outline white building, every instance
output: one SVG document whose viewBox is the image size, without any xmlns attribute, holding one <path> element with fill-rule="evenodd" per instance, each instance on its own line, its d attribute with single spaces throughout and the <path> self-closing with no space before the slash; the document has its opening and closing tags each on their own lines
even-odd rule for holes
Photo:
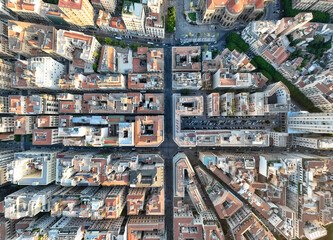
<svg viewBox="0 0 333 240">
<path fill-rule="evenodd" d="M 142 4 L 140 3 L 125 2 L 123 6 L 122 17 L 128 31 L 132 34 L 141 35 L 141 36 L 145 35 L 145 21 L 146 17 L 145 10 Z"/>
<path fill-rule="evenodd" d="M 47 185 L 54 181 L 56 176 L 56 156 L 59 151 L 51 150 L 47 151 L 43 150 L 30 150 L 23 152 L 15 153 L 14 157 L 14 161 L 8 164 L 7 173 L 7 179 L 15 184 L 24 185 Z"/>
<path fill-rule="evenodd" d="M 288 128 L 295 131 L 300 132 L 304 132 L 329 134 L 333 134 L 333 113 L 314 113 L 298 112 L 296 113 L 289 113 L 288 120 Z"/>
<path fill-rule="evenodd" d="M 35 81 L 35 85 L 39 88 L 45 88 L 55 90 L 59 89 L 58 85 L 59 81 L 59 80 L 64 73 L 65 75 L 65 65 L 62 64 L 50 57 L 37 57 L 33 58 L 28 59 L 28 69 L 33 72 L 34 72 Z"/>
</svg>

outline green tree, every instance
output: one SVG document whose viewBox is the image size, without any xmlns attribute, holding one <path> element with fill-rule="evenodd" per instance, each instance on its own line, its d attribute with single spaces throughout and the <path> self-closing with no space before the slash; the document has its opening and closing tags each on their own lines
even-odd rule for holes
<svg viewBox="0 0 333 240">
<path fill-rule="evenodd" d="M 230 50 L 234 50 L 235 49 L 240 52 L 247 52 L 249 49 L 249 45 L 243 40 L 241 36 L 236 33 L 230 33 L 227 38 L 226 40 L 227 42 L 227 46 Z M 228 43 L 230 47 L 234 49 L 231 49 L 228 47 Z"/>
<path fill-rule="evenodd" d="M 119 41 L 117 40 L 112 40 L 112 45 L 114 46 L 118 46 L 119 45 Z"/>
<path fill-rule="evenodd" d="M 97 72 L 98 66 L 97 64 L 93 64 L 93 68 L 94 72 Z"/>
<path fill-rule="evenodd" d="M 122 40 L 121 39 L 120 43 L 119 43 L 122 48 L 124 48 L 128 46 L 126 42 Z"/>
<path fill-rule="evenodd" d="M 112 41 L 111 38 L 107 37 L 106 39 L 105 37 L 105 43 L 109 45 L 112 45 Z"/>
<path fill-rule="evenodd" d="M 167 20 L 166 27 L 166 31 L 170 33 L 174 32 L 176 25 L 176 20 L 175 7 L 169 7 L 168 10 Z"/>
</svg>

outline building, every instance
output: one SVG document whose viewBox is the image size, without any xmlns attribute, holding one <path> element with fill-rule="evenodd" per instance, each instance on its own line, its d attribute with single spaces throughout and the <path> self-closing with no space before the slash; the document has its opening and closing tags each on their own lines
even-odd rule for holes
<svg viewBox="0 0 333 240">
<path fill-rule="evenodd" d="M 295 113 L 289 113 L 288 120 L 288 124 L 289 132 L 293 132 L 293 131 L 301 133 L 303 132 L 307 133 L 311 133 L 332 134 L 333 132 L 333 113 L 315 113 L 297 112 Z"/>
<path fill-rule="evenodd" d="M 49 26 L 37 24 L 26 22 L 12 21 L 8 21 L 8 30 L 9 50 L 15 53 L 23 55 L 27 58 L 36 56 L 40 57 L 49 55 L 52 56 L 57 57 L 56 51 L 57 47 L 57 41 L 56 39 L 57 35 L 57 31 L 54 26 Z"/>
<path fill-rule="evenodd" d="M 128 89 L 143 90 L 163 90 L 164 86 L 164 81 L 163 74 L 161 73 L 142 73 L 138 74 L 128 74 L 128 78 L 127 81 L 128 85 Z"/>
<path fill-rule="evenodd" d="M 58 4 L 59 7 L 70 20 L 72 23 L 81 27 L 94 26 L 94 12 L 93 8 L 91 4 L 88 0 L 77 0 L 73 1 L 67 0 L 60 0 Z"/>
<path fill-rule="evenodd" d="M 62 140 L 58 135 L 58 129 L 33 129 L 32 134 L 33 141 L 33 145 L 52 145 L 57 144 L 62 142 Z"/>
<path fill-rule="evenodd" d="M 315 106 L 319 108 L 325 112 L 333 112 L 333 107 L 332 100 L 333 102 L 331 84 L 333 80 L 333 71 L 328 69 L 322 72 L 305 76 L 300 79 L 302 79 L 298 84 L 299 88 L 304 94 L 306 96 L 313 102 Z"/>
<path fill-rule="evenodd" d="M 14 11 L 12 11 L 7 7 L 6 0 L 1 0 L 0 3 L 0 17 L 4 19 L 11 19 L 11 20 L 15 18 L 15 13 L 12 12 Z"/>
<path fill-rule="evenodd" d="M 214 116 L 220 116 L 220 98 L 219 93 L 212 93 L 207 96 L 207 114 L 209 117 Z"/>
<path fill-rule="evenodd" d="M 230 27 L 234 25 L 238 20 L 249 22 L 254 20 L 259 14 L 264 12 L 264 8 L 267 6 L 269 1 L 266 0 L 264 1 L 257 0 L 253 2 L 244 1 L 240 2 L 241 1 L 235 1 L 229 2 L 218 0 L 200 0 L 198 3 L 199 12 L 200 16 L 200 21 L 204 24 L 221 23 L 222 26 L 226 27 Z"/>
<path fill-rule="evenodd" d="M 50 57 L 35 57 L 29 59 L 25 62 L 26 61 L 16 61 L 15 66 L 15 72 L 11 76 L 12 86 L 16 88 L 23 89 L 34 89 L 38 88 L 43 89 L 59 90 L 59 80 L 65 73 L 65 65 L 57 61 Z"/>
<path fill-rule="evenodd" d="M 17 135 L 27 135 L 32 134 L 32 130 L 34 129 L 35 119 L 36 121 L 36 116 L 19 116 L 15 115 L 14 118 L 14 134 Z"/>
<path fill-rule="evenodd" d="M 41 95 L 37 95 L 25 96 L 15 95 L 9 96 L 10 102 L 9 112 L 18 115 L 26 115 L 49 114 L 58 114 L 58 103 L 53 95 L 41 94 Z"/>
<path fill-rule="evenodd" d="M 204 129 L 184 129 L 182 126 L 182 116 L 196 116 L 204 117 L 204 101 L 203 96 L 182 96 L 179 94 L 173 94 L 173 101 L 174 112 L 173 117 L 173 138 L 177 145 L 185 147 L 206 146 L 236 146 L 240 147 L 249 146 L 258 146 L 265 147 L 269 146 L 269 132 L 265 130 L 256 130 L 244 129 L 236 130 L 216 129 L 212 130 Z M 221 96 L 220 105 L 220 111 L 222 116 L 246 115 L 249 108 L 248 103 L 247 93 L 243 94 L 242 93 L 237 95 L 238 99 L 238 111 L 236 108 L 236 104 L 235 95 L 232 93 L 226 93 Z"/>
<path fill-rule="evenodd" d="M 105 11 L 110 13 L 114 13 L 115 9 L 117 5 L 117 0 L 100 0 L 100 2 Z"/>
<path fill-rule="evenodd" d="M 123 6 L 122 13 L 122 18 L 128 32 L 135 35 L 143 36 L 146 34 L 145 29 L 145 21 L 146 17 L 145 10 L 144 6 L 140 3 L 136 3 L 125 1 Z"/>
<path fill-rule="evenodd" d="M 28 0 L 6 0 L 6 7 L 10 10 L 14 12 L 26 21 L 31 22 L 41 23 L 50 22 L 46 17 L 42 15 L 42 9 L 43 1 L 41 0 L 32 1 Z"/>
<path fill-rule="evenodd" d="M 0 57 L 7 58 L 14 58 L 15 56 L 14 52 L 10 51 L 9 47 L 8 32 L 8 24 L 5 24 L 7 23 L 1 21 L 0 24 Z M 0 3 L 0 15 L 3 8 L 6 8 L 6 6 L 1 6 L 3 0 L 1 0 Z"/>
<path fill-rule="evenodd" d="M 55 185 L 49 185 L 47 186 L 28 186 L 6 196 L 4 201 L 5 203 L 5 217 L 11 219 L 19 219 L 25 217 L 33 217 L 41 212 L 50 212 L 50 205 L 51 199 L 53 195 L 60 187 Z"/>
<path fill-rule="evenodd" d="M 149 215 L 164 215 L 165 213 L 164 193 L 164 188 L 163 187 L 161 188 L 151 188 L 149 193 L 148 194 L 147 202 L 146 207 L 146 214 Z"/>
<path fill-rule="evenodd" d="M 330 14 L 333 14 L 333 5 L 332 1 L 326 0 L 293 0 L 292 3 L 292 7 L 293 9 L 306 10 L 313 10 L 322 12 L 326 12 Z"/>
<path fill-rule="evenodd" d="M 164 38 L 165 34 L 165 28 L 164 26 L 165 24 L 161 13 L 153 12 L 149 7 L 149 10 L 148 10 L 145 22 L 145 31 L 147 36 L 153 38 Z M 156 1 L 160 2 L 158 0 Z"/>
<path fill-rule="evenodd" d="M 12 163 L 11 162 L 14 160 L 14 150 L 4 150 L 0 151 L 0 185 L 1 185 L 9 181 L 11 180 L 7 179 L 7 165 Z"/>
<path fill-rule="evenodd" d="M 127 226 L 127 240 L 146 239 L 155 239 L 164 240 L 165 238 L 165 221 L 163 216 L 146 216 L 142 215 L 144 216 L 130 216 Z"/>
<path fill-rule="evenodd" d="M 59 126 L 59 116 L 53 115 L 39 115 L 38 117 L 37 115 L 36 126 L 36 127 L 41 128 L 55 128 Z"/>
<path fill-rule="evenodd" d="M 126 204 L 126 196 L 128 192 L 128 190 L 126 186 L 116 186 L 112 188 L 112 189 L 108 194 L 105 199 L 106 214 L 106 218 L 119 218 Z"/>
<path fill-rule="evenodd" d="M 115 48 L 111 46 L 104 45 L 101 50 L 101 52 L 98 65 L 98 72 L 105 73 L 113 73 L 117 72 L 117 63 L 116 65 L 117 59 L 117 53 Z"/>
<path fill-rule="evenodd" d="M 102 45 L 97 41 L 95 37 L 83 34 L 84 33 L 79 32 L 62 30 L 58 30 L 57 35 L 57 54 L 66 59 L 72 61 L 73 66 L 77 68 L 83 69 L 87 71 L 91 72 L 92 66 L 97 60 L 95 54 Z"/>
<path fill-rule="evenodd" d="M 134 142 L 136 147 L 158 147 L 164 140 L 164 116 L 136 116 L 135 119 L 135 125 Z"/>
<path fill-rule="evenodd" d="M 85 75 L 78 73 L 74 75 L 69 75 L 65 76 L 59 80 L 59 84 L 58 85 L 60 89 L 66 89 L 92 91 L 100 89 L 101 90 L 126 89 L 125 78 L 123 74 L 110 74 L 106 75 L 98 74 L 93 74 Z"/>
<path fill-rule="evenodd" d="M 51 150 L 47 151 L 39 150 L 31 150 L 23 152 L 14 153 L 14 160 L 8 166 L 7 172 L 7 176 L 8 180 L 15 184 L 22 185 L 47 185 L 54 181 L 56 176 L 56 156 L 59 151 Z"/>
<path fill-rule="evenodd" d="M 176 72 L 172 73 L 172 86 L 174 90 L 188 89 L 195 90 L 199 90 L 202 86 L 203 85 L 200 72 Z"/>
<path fill-rule="evenodd" d="M 296 146 L 307 147 L 307 148 L 318 149 L 333 149 L 333 138 L 329 137 L 313 136 L 309 135 L 311 136 L 303 135 L 305 136 L 298 136 L 296 135 L 292 137 L 292 144 Z"/>
<path fill-rule="evenodd" d="M 0 217 L 0 239 L 14 239 L 16 235 L 15 226 L 15 224 L 17 221 L 5 218 L 2 214 Z"/>
<path fill-rule="evenodd" d="M 0 96 L 0 113 L 8 113 L 9 111 L 9 98 L 4 96 Z"/>
<path fill-rule="evenodd" d="M 127 197 L 127 214 L 130 215 L 139 215 L 140 211 L 143 211 L 144 207 L 146 192 L 146 188 L 130 188 Z"/>
<path fill-rule="evenodd" d="M 11 89 L 11 72 L 13 72 L 13 65 L 9 62 L 6 61 L 2 59 L 0 59 L 0 88 L 6 90 L 7 90 Z"/>
<path fill-rule="evenodd" d="M 193 47 L 194 46 L 190 47 L 173 47 L 172 50 L 172 70 L 173 72 L 180 71 L 178 72 L 193 71 L 191 72 L 197 71 L 201 71 L 201 63 L 200 59 L 201 55 L 201 49 L 199 46 Z"/>
<path fill-rule="evenodd" d="M 9 133 L 14 132 L 14 118 L 12 117 L 0 117 L 0 133 Z"/>
</svg>

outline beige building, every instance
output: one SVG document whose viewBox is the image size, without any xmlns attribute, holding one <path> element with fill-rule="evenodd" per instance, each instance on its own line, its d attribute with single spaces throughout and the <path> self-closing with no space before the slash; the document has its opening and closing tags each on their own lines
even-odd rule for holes
<svg viewBox="0 0 333 240">
<path fill-rule="evenodd" d="M 6 175 L 7 171 L 7 164 L 8 164 L 14 160 L 14 150 L 4 150 L 0 151 L 0 185 L 4 184 L 4 183 L 8 182 Z"/>
<path fill-rule="evenodd" d="M 89 0 L 72 0 L 74 1 L 68 0 L 60 0 L 58 5 L 61 10 L 67 15 L 73 24 L 80 26 L 94 26 L 94 11 L 92 6 Z"/>
<path fill-rule="evenodd" d="M 117 0 L 100 0 L 100 2 L 106 12 L 114 13 L 112 12 L 114 12 L 117 5 Z"/>
<path fill-rule="evenodd" d="M 15 57 L 15 55 L 14 53 L 10 51 L 9 47 L 8 34 L 8 25 L 3 22 L 0 21 L 0 57 L 10 58 Z"/>
<path fill-rule="evenodd" d="M 0 96 L 0 113 L 8 113 L 9 111 L 9 98 L 4 96 Z"/>
<path fill-rule="evenodd" d="M 146 17 L 145 10 L 142 4 L 140 3 L 124 2 L 122 13 L 122 17 L 128 31 L 133 34 L 141 35 L 145 35 L 145 19 Z"/>
<path fill-rule="evenodd" d="M 14 12 L 26 21 L 31 22 L 43 22 L 43 23 L 47 22 L 51 22 L 47 17 L 43 16 L 42 11 L 43 0 L 6 0 L 6 4 L 7 8 Z"/>
<path fill-rule="evenodd" d="M 0 133 L 3 133 L 14 132 L 14 118 L 12 117 L 0 117 Z"/>
<path fill-rule="evenodd" d="M 9 62 L 5 61 L 1 59 L 0 60 L 0 88 L 3 89 L 11 89 L 11 73 L 13 70 L 13 65 Z"/>
<path fill-rule="evenodd" d="M 330 13 L 331 14 L 333 14 L 333 1 L 329 0 L 293 0 L 292 3 L 292 8 L 296 9 L 305 10 L 313 10 Z"/>
<path fill-rule="evenodd" d="M 228 27 L 233 26 L 236 21 L 239 20 L 247 21 L 247 22 L 255 20 L 258 15 L 263 12 L 267 4 L 268 0 L 262 0 L 264 1 L 258 0 L 251 1 L 239 0 L 231 0 L 227 1 L 221 0 L 199 0 L 198 5 L 200 16 L 199 16 L 202 23 L 206 24 L 217 23 L 221 23 L 222 26 Z"/>
</svg>

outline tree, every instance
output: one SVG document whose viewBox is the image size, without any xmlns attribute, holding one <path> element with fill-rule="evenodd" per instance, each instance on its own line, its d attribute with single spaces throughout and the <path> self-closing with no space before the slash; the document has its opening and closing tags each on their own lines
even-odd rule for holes
<svg viewBox="0 0 333 240">
<path fill-rule="evenodd" d="M 119 45 L 119 41 L 117 40 L 112 40 L 112 45 L 114 46 L 118 46 Z"/>
<path fill-rule="evenodd" d="M 317 58 L 321 58 L 325 52 L 331 48 L 331 40 L 328 40 L 326 43 L 323 35 L 316 35 L 312 41 L 308 43 L 307 50 L 308 52 L 315 55 Z"/>
<path fill-rule="evenodd" d="M 93 68 L 94 72 L 97 72 L 98 66 L 97 64 L 93 64 Z"/>
<path fill-rule="evenodd" d="M 169 7 L 168 10 L 167 20 L 166 27 L 166 31 L 170 33 L 174 32 L 176 26 L 176 22 L 175 7 Z"/>
<path fill-rule="evenodd" d="M 317 11 L 301 10 L 297 10 L 292 8 L 292 0 L 283 0 L 283 13 L 284 17 L 293 17 L 302 12 L 310 12 L 313 14 L 313 18 L 311 21 L 311 22 L 328 23 L 330 22 L 330 16 L 328 13 Z"/>
<path fill-rule="evenodd" d="M 235 49 L 240 52 L 247 52 L 249 49 L 249 45 L 243 40 L 241 36 L 236 33 L 230 33 L 227 38 L 226 40 L 227 42 L 227 46 L 231 51 Z M 230 49 L 228 46 L 229 43 L 231 48 L 232 47 L 234 49 Z"/>
<path fill-rule="evenodd" d="M 107 37 L 106 39 L 105 37 L 105 43 L 109 45 L 112 45 L 112 41 L 111 38 Z"/>
<path fill-rule="evenodd" d="M 122 40 L 121 39 L 120 43 L 119 43 L 122 48 L 124 48 L 128 46 L 127 43 Z"/>
</svg>

